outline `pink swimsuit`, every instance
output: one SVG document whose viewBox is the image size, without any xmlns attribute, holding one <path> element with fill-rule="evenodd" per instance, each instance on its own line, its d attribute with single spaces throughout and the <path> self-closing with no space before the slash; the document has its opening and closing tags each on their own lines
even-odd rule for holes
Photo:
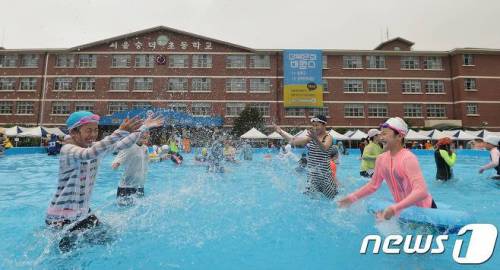
<svg viewBox="0 0 500 270">
<path fill-rule="evenodd" d="M 385 179 L 396 203 L 390 206 L 397 213 L 410 206 L 415 205 L 419 207 L 430 208 L 432 204 L 432 198 L 428 191 L 427 187 L 418 163 L 416 156 L 407 149 L 402 149 L 393 157 L 389 151 L 383 153 L 376 159 L 375 170 L 370 182 L 348 196 L 351 202 L 358 200 L 376 191 L 380 186 L 383 180 Z"/>
</svg>

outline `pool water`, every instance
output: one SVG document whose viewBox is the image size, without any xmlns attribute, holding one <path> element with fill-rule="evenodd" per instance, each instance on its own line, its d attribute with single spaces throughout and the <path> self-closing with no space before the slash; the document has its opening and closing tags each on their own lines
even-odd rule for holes
<svg viewBox="0 0 500 270">
<path fill-rule="evenodd" d="M 457 264 L 452 260 L 453 236 L 445 243 L 445 254 L 404 255 L 360 254 L 361 240 L 368 234 L 386 234 L 404 231 L 395 221 L 379 223 L 368 213 L 364 202 L 358 203 L 347 209 L 338 209 L 335 202 L 320 198 L 312 198 L 303 194 L 305 174 L 295 172 L 296 162 L 293 158 L 280 158 L 274 153 L 271 160 L 264 158 L 264 152 L 257 152 L 252 161 L 243 161 L 238 164 L 226 164 L 227 172 L 223 174 L 207 174 L 204 166 L 197 165 L 190 154 L 184 155 L 185 163 L 178 167 L 170 161 L 151 163 L 145 190 L 146 196 L 135 205 L 123 208 L 116 205 L 116 189 L 122 170 L 113 171 L 110 167 L 113 156 L 106 156 L 101 164 L 91 203 L 92 209 L 112 234 L 113 239 L 104 244 L 83 244 L 69 253 L 59 253 L 57 246 L 59 236 L 44 226 L 45 210 L 57 186 L 58 159 L 41 154 L 12 155 L 0 158 L 0 269 L 383 269 L 499 269 L 498 253 L 484 264 L 471 266 Z M 491 172 L 479 175 L 478 168 L 489 161 L 487 153 L 472 152 L 460 156 L 454 169 L 455 179 L 442 183 L 434 180 L 435 168 L 433 155 L 419 153 L 418 158 L 431 193 L 440 207 L 467 211 L 475 217 L 478 223 L 491 223 L 500 229 L 500 184 L 488 178 Z M 342 156 L 338 170 L 338 177 L 342 183 L 340 197 L 367 183 L 359 177 L 359 154 Z M 385 185 L 372 196 L 378 198 L 391 198 Z"/>
</svg>

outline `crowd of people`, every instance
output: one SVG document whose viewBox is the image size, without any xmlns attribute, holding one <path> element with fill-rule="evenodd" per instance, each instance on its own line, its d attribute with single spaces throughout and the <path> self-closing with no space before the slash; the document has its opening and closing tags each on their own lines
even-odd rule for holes
<svg viewBox="0 0 500 270">
<path fill-rule="evenodd" d="M 59 169 L 57 189 L 48 207 L 45 221 L 48 226 L 55 229 L 65 228 L 68 234 L 62 238 L 59 244 L 61 250 L 66 251 L 71 249 L 76 234 L 84 232 L 101 224 L 100 220 L 90 208 L 90 199 L 102 158 L 108 153 L 116 154 L 110 166 L 114 170 L 124 168 L 116 192 L 118 206 L 128 206 L 146 194 L 144 189 L 150 163 L 170 160 L 180 166 L 183 162 L 182 152 L 187 153 L 192 151 L 190 138 L 186 131 L 180 136 L 174 131 L 153 145 L 150 138 L 156 133 L 155 128 L 164 126 L 164 118 L 152 115 L 144 119 L 136 117 L 124 121 L 117 130 L 97 141 L 99 133 L 98 123 L 100 116 L 87 111 L 78 111 L 71 114 L 66 122 L 69 133 L 62 141 L 55 135 L 51 136 L 48 145 L 48 155 L 59 155 Z M 428 208 L 437 208 L 437 204 L 427 188 L 417 157 L 405 145 L 405 136 L 409 130 L 406 122 L 397 116 L 389 119 L 377 129 L 369 130 L 360 156 L 360 176 L 371 179 L 364 186 L 337 200 L 339 207 L 346 207 L 376 191 L 385 179 L 395 203 L 377 214 L 380 219 L 390 219 L 406 208 L 412 206 Z M 341 143 L 336 145 L 326 129 L 327 119 L 322 114 L 311 118 L 311 127 L 306 136 L 294 137 L 285 132 L 278 126 L 274 124 L 274 130 L 283 137 L 287 144 L 281 146 L 279 152 L 281 158 L 291 157 L 294 147 L 305 147 L 295 171 L 307 173 L 305 194 L 335 199 L 338 195 L 341 182 L 337 175 L 340 156 L 348 153 Z M 234 163 L 253 159 L 252 147 L 249 141 L 236 141 L 219 131 L 215 131 L 206 145 L 195 150 L 193 161 L 200 166 L 205 166 L 207 172 L 225 173 L 225 163 Z M 436 166 L 436 179 L 446 181 L 453 177 L 452 167 L 459 161 L 450 138 L 442 138 L 433 147 Z M 491 162 L 479 168 L 479 173 L 492 169 L 497 170 L 494 178 L 500 179 L 500 157 L 499 146 L 500 138 L 491 135 L 475 141 L 475 148 L 482 148 L 490 151 Z M 9 141 L 2 137 L 2 147 L 12 147 Z"/>
</svg>

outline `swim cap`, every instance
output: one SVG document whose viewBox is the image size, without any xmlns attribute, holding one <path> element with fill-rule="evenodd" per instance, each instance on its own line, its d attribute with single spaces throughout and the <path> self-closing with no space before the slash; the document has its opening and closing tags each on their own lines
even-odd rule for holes
<svg viewBox="0 0 500 270">
<path fill-rule="evenodd" d="M 384 124 L 380 125 L 380 128 L 389 128 L 403 135 L 403 136 L 407 134 L 408 132 L 408 126 L 405 122 L 404 120 L 399 117 L 392 117 L 394 118 L 389 118 Z"/>
<path fill-rule="evenodd" d="M 437 141 L 436 146 L 447 145 L 451 144 L 452 142 L 452 141 L 449 137 L 445 137 L 443 138 L 438 140 L 438 143 Z"/>
<path fill-rule="evenodd" d="M 79 111 L 72 113 L 68 118 L 66 122 L 66 123 L 68 130 L 72 130 L 73 129 L 89 123 L 99 123 L 100 118 L 99 115 L 93 113 L 88 111 Z"/>
</svg>

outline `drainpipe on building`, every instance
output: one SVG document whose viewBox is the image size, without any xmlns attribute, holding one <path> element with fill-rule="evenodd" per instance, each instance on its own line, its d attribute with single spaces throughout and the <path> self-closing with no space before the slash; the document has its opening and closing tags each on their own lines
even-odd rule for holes
<svg viewBox="0 0 500 270">
<path fill-rule="evenodd" d="M 43 83 L 41 96 L 40 100 L 39 119 L 39 126 L 42 126 L 44 121 L 44 115 L 45 99 L 47 83 L 47 72 L 48 64 L 49 54 L 50 53 L 46 52 L 45 57 L 45 64 L 43 74 L 44 72 L 43 79 Z"/>
<path fill-rule="evenodd" d="M 456 119 L 456 112 L 455 105 L 456 107 L 454 92 L 453 70 L 452 59 L 452 55 L 448 54 L 448 60 L 450 79 L 451 90 L 452 106 L 452 113 L 453 119 Z M 461 119 L 459 120 L 462 120 L 462 127 L 463 125 L 463 120 Z"/>
<path fill-rule="evenodd" d="M 42 127 L 44 119 L 43 120 L 44 113 L 45 95 L 46 91 L 47 77 L 47 72 L 48 64 L 49 54 L 47 51 L 45 54 L 45 64 L 43 72 L 43 83 L 41 96 L 40 100 L 39 113 L 39 121 L 38 126 Z M 40 141 L 40 146 L 43 146 L 43 142 L 42 137 Z"/>
</svg>

